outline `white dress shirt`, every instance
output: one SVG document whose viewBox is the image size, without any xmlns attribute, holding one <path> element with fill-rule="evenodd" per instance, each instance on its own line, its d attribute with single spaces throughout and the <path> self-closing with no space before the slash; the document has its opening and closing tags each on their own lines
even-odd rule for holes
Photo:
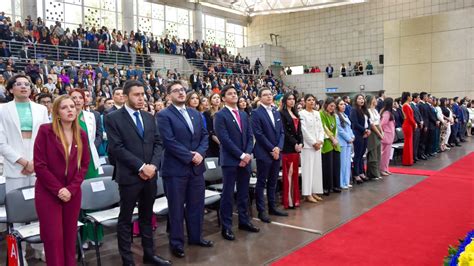
<svg viewBox="0 0 474 266">
<path fill-rule="evenodd" d="M 267 112 L 269 116 L 274 127 L 275 127 L 275 119 L 273 115 L 273 110 L 272 106 L 268 106 L 261 103 L 261 106 L 263 106 Z"/>
</svg>

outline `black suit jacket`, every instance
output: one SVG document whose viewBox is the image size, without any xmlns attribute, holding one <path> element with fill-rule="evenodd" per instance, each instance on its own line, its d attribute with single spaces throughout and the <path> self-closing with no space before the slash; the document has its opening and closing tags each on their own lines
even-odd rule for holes
<svg viewBox="0 0 474 266">
<path fill-rule="evenodd" d="M 430 106 L 426 103 L 420 102 L 418 105 L 419 110 L 421 114 L 424 125 L 424 127 L 429 127 L 430 119 L 430 111 L 431 113 Z"/>
<path fill-rule="evenodd" d="M 280 112 L 284 131 L 285 135 L 283 148 L 282 152 L 285 153 L 296 153 L 295 149 L 295 145 L 298 144 L 302 144 L 303 142 L 303 138 L 301 128 L 301 123 L 298 117 L 298 129 L 295 128 L 294 124 L 293 119 L 289 113 L 288 110 L 281 110 Z"/>
<path fill-rule="evenodd" d="M 97 149 L 98 149 L 101 144 L 103 140 L 103 129 L 100 116 L 100 113 L 94 110 L 90 110 L 91 113 L 93 113 L 96 121 L 96 135 L 94 143 Z"/>
<path fill-rule="evenodd" d="M 108 115 L 105 121 L 105 125 L 108 137 L 110 154 L 115 158 L 115 176 L 116 182 L 122 185 L 134 184 L 143 181 L 139 176 L 139 170 L 143 164 L 154 164 L 159 170 L 162 151 L 162 144 L 160 136 L 156 126 L 155 120 L 151 114 L 140 111 L 143 121 L 144 135 L 143 139 L 139 134 L 135 123 L 130 116 L 125 107 Z"/>
</svg>

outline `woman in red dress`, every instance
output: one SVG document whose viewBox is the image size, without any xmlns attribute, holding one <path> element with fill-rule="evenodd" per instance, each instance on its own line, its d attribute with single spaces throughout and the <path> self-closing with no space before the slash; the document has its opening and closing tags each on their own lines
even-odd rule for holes
<svg viewBox="0 0 474 266">
<path fill-rule="evenodd" d="M 414 118 L 414 114 L 413 110 L 410 105 L 412 98 L 410 92 L 402 92 L 402 102 L 403 104 L 402 109 L 404 116 L 404 120 L 402 128 L 404 135 L 404 143 L 402 160 L 402 164 L 406 166 L 410 166 L 414 164 L 413 155 L 413 137 L 414 131 L 417 126 Z"/>
<path fill-rule="evenodd" d="M 40 225 L 40 236 L 44 244 L 47 266 L 69 266 L 76 265 L 75 258 L 75 247 L 77 232 L 77 223 L 81 202 L 81 184 L 88 169 L 90 158 L 87 135 L 80 127 L 77 118 L 77 112 L 73 100 L 67 95 L 62 95 L 55 100 L 52 111 L 52 123 L 42 125 L 39 129 L 34 146 L 34 166 L 37 176 L 35 187 L 35 203 Z"/>
</svg>

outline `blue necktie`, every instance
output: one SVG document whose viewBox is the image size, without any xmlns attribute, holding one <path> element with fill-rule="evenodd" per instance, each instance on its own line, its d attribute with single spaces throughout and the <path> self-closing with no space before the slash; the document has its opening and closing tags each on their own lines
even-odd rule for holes
<svg viewBox="0 0 474 266">
<path fill-rule="evenodd" d="M 186 121 L 191 132 L 194 134 L 194 130 L 193 127 L 192 122 L 189 115 L 186 110 L 187 109 L 180 109 L 181 114 L 182 114 Z"/>
<path fill-rule="evenodd" d="M 135 117 L 136 121 L 136 125 L 139 133 L 142 139 L 144 136 L 144 129 L 141 121 L 139 115 L 140 115 L 138 111 L 137 111 L 133 113 Z"/>
</svg>

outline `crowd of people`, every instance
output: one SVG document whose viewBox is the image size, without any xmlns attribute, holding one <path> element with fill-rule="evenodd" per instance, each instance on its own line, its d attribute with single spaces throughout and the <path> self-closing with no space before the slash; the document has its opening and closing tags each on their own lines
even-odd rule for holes
<svg viewBox="0 0 474 266">
<path fill-rule="evenodd" d="M 367 63 L 364 70 L 364 66 L 362 62 L 363 61 L 355 62 L 354 66 L 349 60 L 348 64 L 342 63 L 337 73 L 335 72 L 334 67 L 330 64 L 326 65 L 325 72 L 328 78 L 332 78 L 335 74 L 339 76 L 339 77 L 356 76 L 364 75 L 364 73 L 367 75 L 374 75 L 374 69 L 371 61 L 367 61 Z M 321 73 L 322 69 L 318 66 L 305 67 L 303 72 L 307 74 L 310 73 Z M 292 71 L 291 67 L 286 67 L 284 74 L 288 75 L 292 75 Z"/>
<path fill-rule="evenodd" d="M 147 90 L 144 82 L 131 78 L 111 91 L 109 99 L 98 96 L 95 104 L 89 90 L 75 86 L 62 95 L 56 96 L 46 93 L 33 94 L 35 90 L 31 76 L 17 74 L 9 78 L 5 88 L 11 97 L 0 109 L 0 134 L 7 137 L 0 139 L 0 152 L 5 158 L 6 191 L 36 185 L 38 194 L 36 203 L 48 264 L 65 266 L 74 252 L 75 241 L 63 242 L 75 237 L 75 221 L 81 215 L 78 189 L 82 180 L 97 177 L 100 164 L 98 160 L 100 155 L 107 155 L 116 169 L 116 178 L 122 191 L 128 190 L 121 194 L 121 214 L 118 233 L 120 252 L 124 262 L 130 261 L 131 211 L 130 204 L 138 201 L 147 206 L 154 197 L 140 198 L 140 193 L 156 195 L 155 171 L 160 170 L 164 183 L 169 206 L 170 236 L 170 249 L 176 257 L 184 257 L 183 213 L 188 212 L 197 221 L 189 238 L 189 243 L 212 248 L 213 242 L 202 238 L 202 226 L 204 187 L 204 157 L 219 157 L 223 175 L 223 188 L 220 208 L 223 238 L 230 240 L 236 239 L 232 229 L 232 215 L 235 186 L 239 218 L 239 229 L 256 233 L 260 229 L 251 223 L 248 213 L 249 178 L 251 173 L 250 162 L 255 157 L 257 168 L 256 203 L 259 218 L 262 222 L 271 223 L 270 215 L 289 216 L 288 212 L 279 208 L 277 185 L 281 163 L 282 176 L 281 206 L 285 209 L 299 208 L 303 199 L 311 204 L 323 201 L 325 196 L 342 191 L 371 180 L 379 180 L 391 174 L 388 166 L 392 156 L 392 146 L 397 130 L 403 130 L 404 139 L 402 163 L 410 166 L 418 160 L 426 160 L 461 144 L 471 134 L 474 117 L 474 102 L 466 98 L 438 99 L 425 92 L 413 93 L 404 92 L 400 98 L 385 97 L 382 90 L 377 96 L 357 94 L 352 100 L 348 97 L 329 97 L 323 101 L 310 94 L 299 94 L 291 89 L 280 93 L 269 83 L 249 92 L 246 88 L 236 88 L 236 83 L 223 84 L 207 96 L 192 87 L 192 76 L 189 83 L 176 79 L 167 80 L 164 93 L 152 108 L 147 107 Z M 147 218 L 139 220 L 147 261 L 167 264 L 167 260 L 154 255 L 150 248 L 151 208 L 141 210 Z M 81 232 L 84 242 L 95 245 L 91 227 L 86 224 Z M 18 114 L 20 133 L 12 128 L 14 118 L 11 113 Z M 66 149 L 53 156 L 46 156 L 54 143 L 57 149 Z M 63 228 L 62 234 L 70 237 L 60 240 L 55 237 L 59 233 L 51 228 Z M 154 144 L 141 151 L 136 144 L 142 141 Z M 67 216 L 63 223 L 51 218 L 55 215 Z M 58 246 L 64 248 L 62 255 L 57 254 Z M 301 163 L 301 192 L 299 181 L 299 168 Z M 256 94 L 253 103 L 249 102 L 251 94 Z M 12 149 L 18 142 L 23 149 Z M 182 182 L 175 182 L 177 176 L 182 178 Z M 192 213 L 184 205 L 193 207 Z"/>
</svg>

